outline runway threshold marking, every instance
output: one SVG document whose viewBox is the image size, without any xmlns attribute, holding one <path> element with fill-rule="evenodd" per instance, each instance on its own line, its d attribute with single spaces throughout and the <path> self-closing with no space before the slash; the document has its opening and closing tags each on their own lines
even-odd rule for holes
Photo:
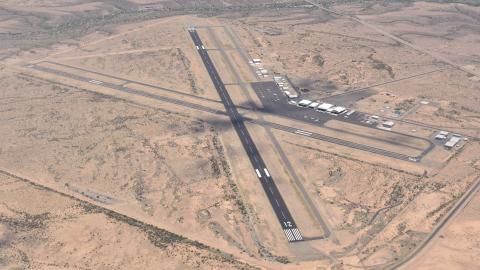
<svg viewBox="0 0 480 270">
<path fill-rule="evenodd" d="M 91 80 L 87 82 L 91 83 L 96 84 L 98 85 L 104 83 L 101 81 L 95 80 Z"/>
<path fill-rule="evenodd" d="M 292 233 L 290 229 L 284 229 L 284 232 L 287 237 L 287 238 L 289 241 L 290 242 L 295 241 L 295 238 Z"/>
<path fill-rule="evenodd" d="M 191 35 L 195 45 L 203 47 L 198 51 L 200 56 L 221 99 L 235 129 L 240 138 L 242 144 L 250 158 L 250 160 L 262 186 L 283 229 L 288 229 L 288 232 L 284 232 L 289 236 L 289 242 L 297 241 L 294 234 L 295 233 L 290 230 L 297 227 L 288 209 L 271 176 L 270 177 L 263 175 L 261 171 L 266 167 L 258 150 L 248 132 L 245 125 L 229 95 L 224 84 L 215 68 L 209 55 L 196 32 L 192 30 Z M 239 119 L 237 120 L 236 115 Z"/>
<path fill-rule="evenodd" d="M 297 229 L 299 228 L 295 228 L 290 230 L 292 231 L 294 235 L 296 240 L 303 240 L 303 239 L 299 230 Z"/>
<path fill-rule="evenodd" d="M 284 229 L 284 232 L 289 242 L 302 241 L 303 239 L 300 232 L 297 228 L 292 228 L 294 229 Z"/>
<path fill-rule="evenodd" d="M 312 134 L 313 133 L 302 130 L 297 129 L 295 132 L 297 134 L 303 135 L 306 136 L 311 136 Z"/>
<path fill-rule="evenodd" d="M 265 168 L 264 167 L 264 171 L 267 177 L 270 177 L 270 175 L 267 169 Z"/>
</svg>

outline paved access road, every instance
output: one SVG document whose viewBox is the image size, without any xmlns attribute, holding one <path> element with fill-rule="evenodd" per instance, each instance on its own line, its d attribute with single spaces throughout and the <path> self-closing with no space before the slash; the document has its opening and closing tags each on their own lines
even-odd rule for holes
<svg viewBox="0 0 480 270">
<path fill-rule="evenodd" d="M 192 39 L 215 87 L 224 105 L 228 115 L 253 167 L 252 174 L 257 176 L 268 198 L 289 242 L 302 241 L 303 238 L 292 217 L 279 191 L 262 158 L 249 133 L 244 123 L 243 119 L 238 112 L 227 91 L 215 67 L 196 30 L 191 28 L 189 32 Z"/>
</svg>

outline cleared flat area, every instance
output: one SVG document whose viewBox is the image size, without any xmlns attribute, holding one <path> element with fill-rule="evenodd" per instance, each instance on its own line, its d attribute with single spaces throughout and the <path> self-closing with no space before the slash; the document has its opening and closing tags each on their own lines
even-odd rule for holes
<svg viewBox="0 0 480 270">
<path fill-rule="evenodd" d="M 362 138 L 369 140 L 373 140 L 384 143 L 385 147 L 384 149 L 393 151 L 399 147 L 404 148 L 412 153 L 417 153 L 411 156 L 417 156 L 419 151 L 427 150 L 430 145 L 428 140 L 402 134 L 387 131 L 373 128 L 370 128 L 341 121 L 335 120 L 329 120 L 323 125 L 340 133 L 345 133 L 361 137 L 355 142 L 362 142 Z"/>
<path fill-rule="evenodd" d="M 84 77 L 88 78 L 102 82 L 107 82 L 120 85 L 121 84 L 126 83 L 126 80 L 116 79 L 108 76 L 104 76 L 96 73 L 92 71 L 82 70 L 78 68 L 74 67 L 65 66 L 60 63 L 50 62 L 42 62 L 36 65 L 43 67 L 50 68 L 56 70 L 62 71 L 67 73 Z"/>
</svg>

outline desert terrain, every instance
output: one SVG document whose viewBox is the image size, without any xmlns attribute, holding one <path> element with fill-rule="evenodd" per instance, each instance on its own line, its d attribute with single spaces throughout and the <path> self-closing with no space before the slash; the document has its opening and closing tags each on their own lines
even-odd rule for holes
<svg viewBox="0 0 480 270">
<path fill-rule="evenodd" d="M 0 4 L 0 167 L 0 269 L 454 269 L 472 269 L 478 266 L 478 188 L 480 181 L 480 53 L 476 45 L 480 39 L 480 7 L 469 1 L 446 3 L 427 2 L 329 1 L 320 5 L 315 1 L 142 1 L 132 0 L 94 2 L 76 1 L 8 1 Z M 303 99 L 345 107 L 340 116 L 294 105 Z M 298 98 L 286 98 L 275 79 L 278 75 L 285 77 Z M 294 222 L 295 234 L 281 217 L 286 209 Z M 257 154 L 241 135 L 247 130 Z M 446 141 L 460 138 L 453 147 L 445 147 Z M 263 93 L 252 85 L 265 82 Z M 443 130 L 449 139 L 435 138 Z M 223 86 L 231 99 L 226 99 L 219 86 Z M 259 157 L 264 167 L 256 169 Z M 237 116 L 245 129 L 237 127 Z M 267 77 L 258 71 L 265 67 Z M 196 32 L 203 45 L 194 39 Z"/>
</svg>

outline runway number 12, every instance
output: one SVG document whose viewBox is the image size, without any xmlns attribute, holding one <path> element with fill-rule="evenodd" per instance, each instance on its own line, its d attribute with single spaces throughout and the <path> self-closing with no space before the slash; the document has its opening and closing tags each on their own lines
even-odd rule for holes
<svg viewBox="0 0 480 270">
<path fill-rule="evenodd" d="M 291 222 L 289 221 L 285 221 L 287 222 L 284 222 L 285 227 L 292 227 Z"/>
</svg>

